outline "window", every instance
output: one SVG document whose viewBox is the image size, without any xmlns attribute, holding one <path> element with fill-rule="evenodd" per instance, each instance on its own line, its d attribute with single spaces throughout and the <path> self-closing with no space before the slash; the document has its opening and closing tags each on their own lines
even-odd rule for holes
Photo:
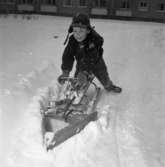
<svg viewBox="0 0 165 167">
<path fill-rule="evenodd" d="M 33 4 L 35 0 L 19 0 L 18 3 L 23 4 Z"/>
<path fill-rule="evenodd" d="M 147 11 L 148 9 L 148 5 L 146 1 L 144 0 L 140 1 L 139 0 L 138 9 L 140 11 Z"/>
<path fill-rule="evenodd" d="M 42 0 L 42 3 L 48 5 L 56 5 L 56 0 Z"/>
<path fill-rule="evenodd" d="M 130 8 L 130 4 L 128 0 L 122 0 L 121 3 L 121 8 L 125 9 L 129 9 Z"/>
<path fill-rule="evenodd" d="M 147 7 L 147 3 L 145 2 L 140 2 L 140 7 Z"/>
<path fill-rule="evenodd" d="M 64 0 L 63 3 L 64 6 L 72 6 L 72 0 Z"/>
<path fill-rule="evenodd" d="M 5 3 L 3 4 L 7 3 L 5 4 L 10 3 L 14 3 L 16 1 L 12 0 L 0 0 L 0 3 Z"/>
<path fill-rule="evenodd" d="M 158 5 L 157 10 L 160 11 L 161 11 L 165 12 L 165 3 L 161 3 L 159 4 Z"/>
<path fill-rule="evenodd" d="M 87 0 L 79 0 L 79 6 L 82 7 L 86 7 L 87 5 Z"/>
<path fill-rule="evenodd" d="M 106 0 L 94 0 L 92 1 L 93 3 L 93 7 L 100 8 L 105 8 L 106 6 Z"/>
</svg>

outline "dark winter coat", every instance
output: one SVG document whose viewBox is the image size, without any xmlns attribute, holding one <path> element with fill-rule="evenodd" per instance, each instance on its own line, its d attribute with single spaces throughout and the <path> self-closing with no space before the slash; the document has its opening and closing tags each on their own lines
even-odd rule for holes
<svg viewBox="0 0 165 167">
<path fill-rule="evenodd" d="M 77 69 L 81 70 L 92 71 L 93 71 L 95 67 L 102 58 L 103 50 L 102 46 L 103 44 L 103 39 L 96 31 L 92 29 L 90 33 L 89 33 L 84 41 L 80 43 L 81 42 L 77 42 L 73 35 L 70 36 L 68 43 L 64 50 L 64 52 L 62 58 L 62 64 L 61 66 L 62 70 L 66 70 L 70 72 L 72 69 L 74 61 L 75 59 L 77 62 Z"/>
</svg>

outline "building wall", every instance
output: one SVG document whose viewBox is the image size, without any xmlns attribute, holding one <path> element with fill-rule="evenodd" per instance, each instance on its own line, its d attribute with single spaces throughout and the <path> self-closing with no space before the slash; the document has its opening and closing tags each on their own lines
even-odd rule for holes
<svg viewBox="0 0 165 167">
<path fill-rule="evenodd" d="M 27 13 L 25 12 L 32 13 L 43 13 L 61 15 L 72 15 L 78 12 L 85 12 L 91 15 L 91 16 L 95 16 L 107 18 L 114 18 L 135 19 L 144 20 L 142 19 L 149 20 L 153 20 L 165 22 L 165 0 L 86 0 L 86 4 L 84 0 L 0 0 L 0 12 L 3 13 Z M 65 5 L 64 2 L 70 2 L 68 1 L 72 2 L 70 6 Z M 85 3 L 85 6 L 80 6 L 80 1 Z"/>
<path fill-rule="evenodd" d="M 132 1 L 130 0 L 119 0 L 115 1 L 115 5 L 114 3 L 115 9 L 115 15 L 118 16 L 123 17 L 121 16 L 126 17 L 132 17 L 133 7 L 132 9 L 133 5 L 132 7 Z"/>
<path fill-rule="evenodd" d="M 16 8 L 16 3 L 13 1 L 14 2 L 10 1 L 6 1 L 8 0 L 4 1 L 0 0 L 0 13 L 6 13 L 15 12 Z"/>
<path fill-rule="evenodd" d="M 152 0 L 151 7 L 151 15 L 150 16 L 151 18 L 160 19 L 160 18 L 165 20 L 165 0 Z M 161 8 L 160 5 L 163 4 L 163 8 L 164 10 L 159 9 Z"/>
<path fill-rule="evenodd" d="M 134 9 L 131 11 L 133 11 L 133 15 L 134 17 L 143 18 L 156 19 L 160 19 L 164 20 L 165 18 L 165 1 L 163 0 L 134 0 Z M 164 4 L 164 10 L 159 10 L 158 6 L 161 4 Z"/>
<path fill-rule="evenodd" d="M 76 0 L 71 0 L 72 2 L 73 3 L 69 6 L 68 4 L 68 6 L 65 4 L 64 3 L 65 0 L 59 0 L 58 3 L 58 14 L 62 14 L 63 15 L 65 14 L 72 15 L 78 12 L 84 12 L 89 13 L 90 9 L 89 7 L 90 1 L 87 1 L 87 5 L 82 7 L 79 6 L 79 0 L 75 1 Z"/>
<path fill-rule="evenodd" d="M 110 8 L 110 6 L 111 0 L 93 0 L 93 1 L 91 0 L 90 3 L 90 9 L 91 7 L 90 13 L 91 15 L 100 16 L 107 16 L 107 18 L 110 13 L 111 6 Z"/>
<path fill-rule="evenodd" d="M 153 15 L 155 14 L 153 13 L 152 15 L 151 8 L 152 0 L 134 0 L 134 5 L 133 16 L 135 17 L 144 18 L 148 18 Z"/>
</svg>

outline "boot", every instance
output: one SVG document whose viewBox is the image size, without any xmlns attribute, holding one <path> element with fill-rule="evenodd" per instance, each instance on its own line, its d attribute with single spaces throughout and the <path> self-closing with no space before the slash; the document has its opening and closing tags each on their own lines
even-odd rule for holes
<svg viewBox="0 0 165 167">
<path fill-rule="evenodd" d="M 108 92 L 121 93 L 122 92 L 122 88 L 119 87 L 113 84 L 107 87 L 105 87 L 105 90 L 109 91 Z"/>
</svg>

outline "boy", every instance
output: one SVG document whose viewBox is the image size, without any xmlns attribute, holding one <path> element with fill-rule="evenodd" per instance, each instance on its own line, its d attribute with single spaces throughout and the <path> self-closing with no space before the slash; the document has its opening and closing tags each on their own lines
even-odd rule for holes
<svg viewBox="0 0 165 167">
<path fill-rule="evenodd" d="M 58 78 L 59 84 L 63 82 L 62 78 L 64 77 L 68 77 L 70 72 L 72 69 L 74 61 L 75 60 L 77 61 L 76 68 L 75 77 L 80 71 L 85 71 L 89 73 L 93 73 L 98 80 L 100 81 L 106 91 L 111 92 L 119 93 L 123 90 L 119 87 L 114 85 L 110 79 L 108 74 L 106 65 L 103 59 L 103 47 L 102 49 L 103 42 L 103 38 L 91 27 L 89 17 L 85 14 L 81 13 L 74 16 L 71 24 L 69 28 L 67 38 L 65 42 L 66 43 L 69 37 L 69 40 L 62 57 L 62 66 L 61 64 L 62 73 Z M 73 33 L 69 36 L 69 35 L 70 33 Z"/>
</svg>

